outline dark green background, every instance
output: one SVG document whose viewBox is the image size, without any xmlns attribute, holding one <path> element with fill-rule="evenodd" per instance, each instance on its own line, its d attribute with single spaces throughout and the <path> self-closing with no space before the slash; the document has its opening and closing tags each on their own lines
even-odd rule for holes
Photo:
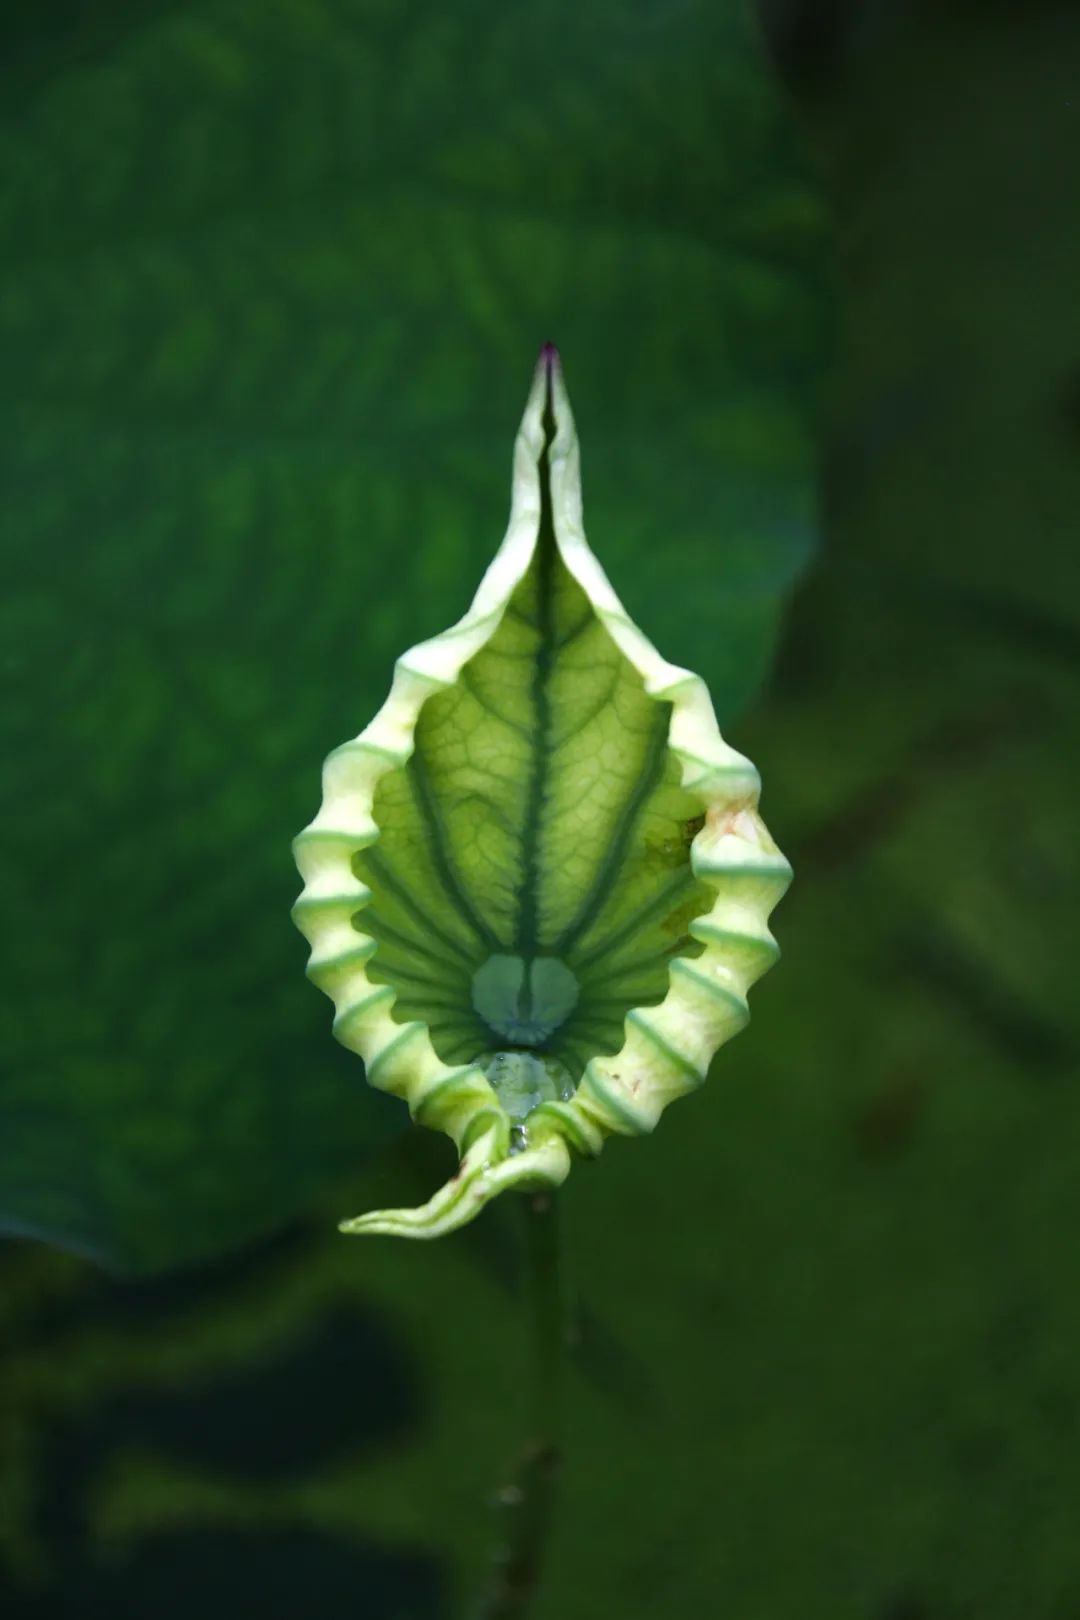
<svg viewBox="0 0 1080 1620">
<path fill-rule="evenodd" d="M 478 9 L 447 18 L 433 40 L 404 8 L 303 3 L 256 8 L 207 3 L 18 11 L 9 34 L 0 125 L 5 498 L 14 569 L 4 606 L 7 844 L 0 1204 L 9 1225 L 96 1255 L 112 1269 L 18 1238 L 0 1252 L 0 1596 L 15 1615 L 458 1615 L 484 1564 L 487 1494 L 521 1441 L 526 1401 L 511 1208 L 430 1248 L 337 1239 L 337 1215 L 425 1194 L 447 1166 L 445 1143 L 405 1133 L 334 1045 L 285 917 L 295 886 L 284 846 L 313 809 L 321 754 L 368 718 L 400 648 L 459 612 L 504 521 L 509 445 L 536 343 L 559 339 L 583 435 L 589 533 L 631 609 L 663 649 L 711 678 L 732 740 L 762 767 L 767 818 L 798 876 L 775 921 L 785 960 L 756 993 L 752 1026 L 648 1142 L 614 1145 L 567 1184 L 563 1223 L 579 1313 L 561 1507 L 538 1616 L 736 1614 L 740 1620 L 1063 1620 L 1080 1613 L 1077 1005 L 1069 950 L 1076 871 L 1076 535 L 1080 496 L 1080 228 L 1073 193 L 1080 134 L 1080 23 L 1064 5 L 769 5 L 772 46 L 835 222 L 833 248 L 740 7 Z M 777 610 L 811 551 L 814 424 L 824 450 L 822 548 L 786 612 L 777 662 L 755 698 Z M 833 286 L 841 315 L 823 420 L 816 412 Z"/>
</svg>

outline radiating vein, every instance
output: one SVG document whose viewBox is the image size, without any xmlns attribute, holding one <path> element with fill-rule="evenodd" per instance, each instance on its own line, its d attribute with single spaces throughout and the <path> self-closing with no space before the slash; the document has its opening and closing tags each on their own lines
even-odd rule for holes
<svg viewBox="0 0 1080 1620">
<path fill-rule="evenodd" d="M 423 905 L 391 870 L 376 849 L 370 849 L 365 854 L 366 863 L 384 889 L 395 897 L 403 907 L 424 930 L 439 940 L 469 969 L 474 963 L 460 942 L 444 931 L 433 919 L 430 908 Z"/>
<path fill-rule="evenodd" d="M 662 779 L 666 763 L 668 729 L 670 720 L 670 705 L 657 705 L 656 718 L 638 781 L 626 801 L 588 895 L 577 916 L 559 938 L 555 946 L 556 953 L 567 954 L 595 922 L 617 879 L 629 851 L 630 841 L 645 803 Z"/>
<path fill-rule="evenodd" d="M 428 943 L 413 938 L 388 924 L 372 910 L 357 914 L 362 918 L 362 931 L 375 938 L 379 947 L 373 959 L 372 967 L 391 972 L 389 954 L 382 949 L 384 943 L 406 952 L 409 958 L 419 956 L 432 962 L 445 974 L 452 974 L 460 977 L 464 984 L 468 981 L 468 966 L 454 958 L 446 956 L 432 949 Z M 400 970 L 395 966 L 392 970 L 396 973 Z"/>
<path fill-rule="evenodd" d="M 374 965 L 386 972 L 392 972 L 395 982 L 414 987 L 419 991 L 426 993 L 435 985 L 445 989 L 454 979 L 460 986 L 460 997 L 467 997 L 468 978 L 456 966 L 452 965 L 453 980 L 449 980 L 445 974 L 440 977 L 415 971 L 402 964 L 393 952 L 384 952 L 381 948 L 383 942 L 380 937 L 376 942 L 380 948 Z M 415 995 L 415 991 L 409 989 L 404 995 Z M 410 947 L 410 955 L 416 952 L 416 947 Z M 428 958 L 436 961 L 442 966 L 442 959 Z"/>
<path fill-rule="evenodd" d="M 585 991 L 591 994 L 592 986 L 612 987 L 627 980 L 644 979 L 651 975 L 657 968 L 667 969 L 673 957 L 694 943 L 686 934 L 660 951 L 645 957 L 636 958 L 621 967 L 597 969 L 596 965 L 603 959 L 599 956 L 589 962 L 587 971 L 583 964 L 576 964 L 580 984 Z M 629 996 L 633 992 L 623 992 Z"/>
<path fill-rule="evenodd" d="M 539 637 L 535 652 L 530 697 L 534 720 L 534 741 L 522 836 L 522 880 L 515 941 L 519 955 L 532 955 L 538 936 L 541 828 L 550 759 L 549 747 L 551 724 L 549 684 L 555 660 L 554 629 L 554 587 L 557 556 L 552 515 L 549 476 L 549 447 L 555 430 L 549 400 L 544 417 L 545 441 L 539 464 L 541 507 L 536 557 L 536 630 Z"/>
<path fill-rule="evenodd" d="M 655 895 L 632 913 L 617 930 L 584 955 L 574 966 L 578 972 L 613 953 L 643 925 L 665 911 L 673 908 L 679 897 L 688 892 L 697 881 L 688 866 L 684 871 L 680 872 Z"/>
<path fill-rule="evenodd" d="M 410 760 L 407 773 L 415 802 L 430 835 L 430 854 L 438 875 L 450 901 L 456 904 L 462 919 L 489 950 L 501 949 L 501 941 L 476 911 L 465 890 L 457 870 L 447 841 L 446 830 L 431 784 L 422 751 L 417 749 Z"/>
</svg>

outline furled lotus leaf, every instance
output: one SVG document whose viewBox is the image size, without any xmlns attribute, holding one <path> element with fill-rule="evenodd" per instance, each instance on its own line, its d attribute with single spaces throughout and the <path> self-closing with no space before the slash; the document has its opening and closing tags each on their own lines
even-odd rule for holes
<svg viewBox="0 0 1080 1620">
<path fill-rule="evenodd" d="M 666 1104 L 702 1083 L 715 1050 L 747 1021 L 746 991 L 778 954 L 766 920 L 791 874 L 757 813 L 759 780 L 753 765 L 723 742 L 703 680 L 664 661 L 627 616 L 583 537 L 577 440 L 558 358 L 549 346 L 541 356 L 515 447 L 509 530 L 463 619 L 398 659 L 390 696 L 369 726 L 325 761 L 322 809 L 294 845 L 305 887 L 293 915 L 312 947 L 308 973 L 336 1004 L 336 1038 L 363 1057 L 371 1084 L 405 1099 L 415 1120 L 451 1135 L 462 1158 L 458 1174 L 421 1209 L 376 1212 L 344 1223 L 343 1230 L 434 1237 L 461 1226 L 504 1188 L 561 1184 L 575 1154 L 596 1155 L 606 1135 L 651 1132 Z"/>
</svg>

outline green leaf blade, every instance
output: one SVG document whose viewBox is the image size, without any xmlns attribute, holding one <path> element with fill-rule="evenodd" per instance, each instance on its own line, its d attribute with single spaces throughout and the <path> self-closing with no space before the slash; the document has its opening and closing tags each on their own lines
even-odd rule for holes
<svg viewBox="0 0 1080 1620">
<path fill-rule="evenodd" d="M 773 960 L 755 947 L 790 872 L 756 813 L 758 774 L 723 742 L 701 680 L 665 662 L 627 616 L 584 540 L 577 439 L 557 356 L 549 344 L 542 353 L 515 448 L 513 500 L 508 533 L 462 621 L 397 661 L 391 695 L 364 733 L 329 756 L 320 815 L 295 844 L 306 893 L 339 886 L 344 869 L 360 880 L 366 898 L 350 920 L 372 952 L 328 954 L 319 912 L 294 913 L 313 947 L 313 977 L 336 1003 L 335 1034 L 366 1060 L 369 1080 L 408 1100 L 414 1117 L 449 1132 L 463 1156 L 458 1176 L 418 1211 L 380 1211 L 347 1229 L 432 1238 L 466 1222 L 505 1187 L 564 1179 L 572 1150 L 596 1153 L 606 1133 L 650 1130 L 669 1101 L 701 1083 L 714 1050 L 747 1021 L 746 988 Z M 326 832 L 349 820 L 378 834 L 351 848 Z M 479 1172 L 470 1158 L 482 1124 L 485 1156 Z M 715 931 L 694 935 L 692 925 L 706 913 Z"/>
</svg>

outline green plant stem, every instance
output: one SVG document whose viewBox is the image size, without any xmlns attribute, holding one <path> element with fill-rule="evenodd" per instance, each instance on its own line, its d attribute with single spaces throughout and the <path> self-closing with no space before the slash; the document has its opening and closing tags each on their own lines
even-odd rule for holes
<svg viewBox="0 0 1080 1620">
<path fill-rule="evenodd" d="M 475 1612 L 475 1620 L 520 1620 L 527 1612 L 540 1582 L 560 1460 L 560 1387 L 565 1331 L 559 1263 L 559 1244 L 556 1201 L 551 1193 L 531 1193 L 520 1200 L 523 1212 L 523 1280 L 532 1365 L 529 1428 L 524 1449 L 495 1498 L 498 1526 L 488 1586 Z"/>
<path fill-rule="evenodd" d="M 524 1274 L 527 1309 L 530 1315 L 530 1341 L 533 1360 L 532 1393 L 533 1400 L 532 1423 L 534 1437 L 557 1446 L 561 1433 L 561 1379 L 565 1334 L 564 1305 L 560 1270 L 558 1208 L 553 1192 L 536 1192 L 523 1198 Z"/>
</svg>

